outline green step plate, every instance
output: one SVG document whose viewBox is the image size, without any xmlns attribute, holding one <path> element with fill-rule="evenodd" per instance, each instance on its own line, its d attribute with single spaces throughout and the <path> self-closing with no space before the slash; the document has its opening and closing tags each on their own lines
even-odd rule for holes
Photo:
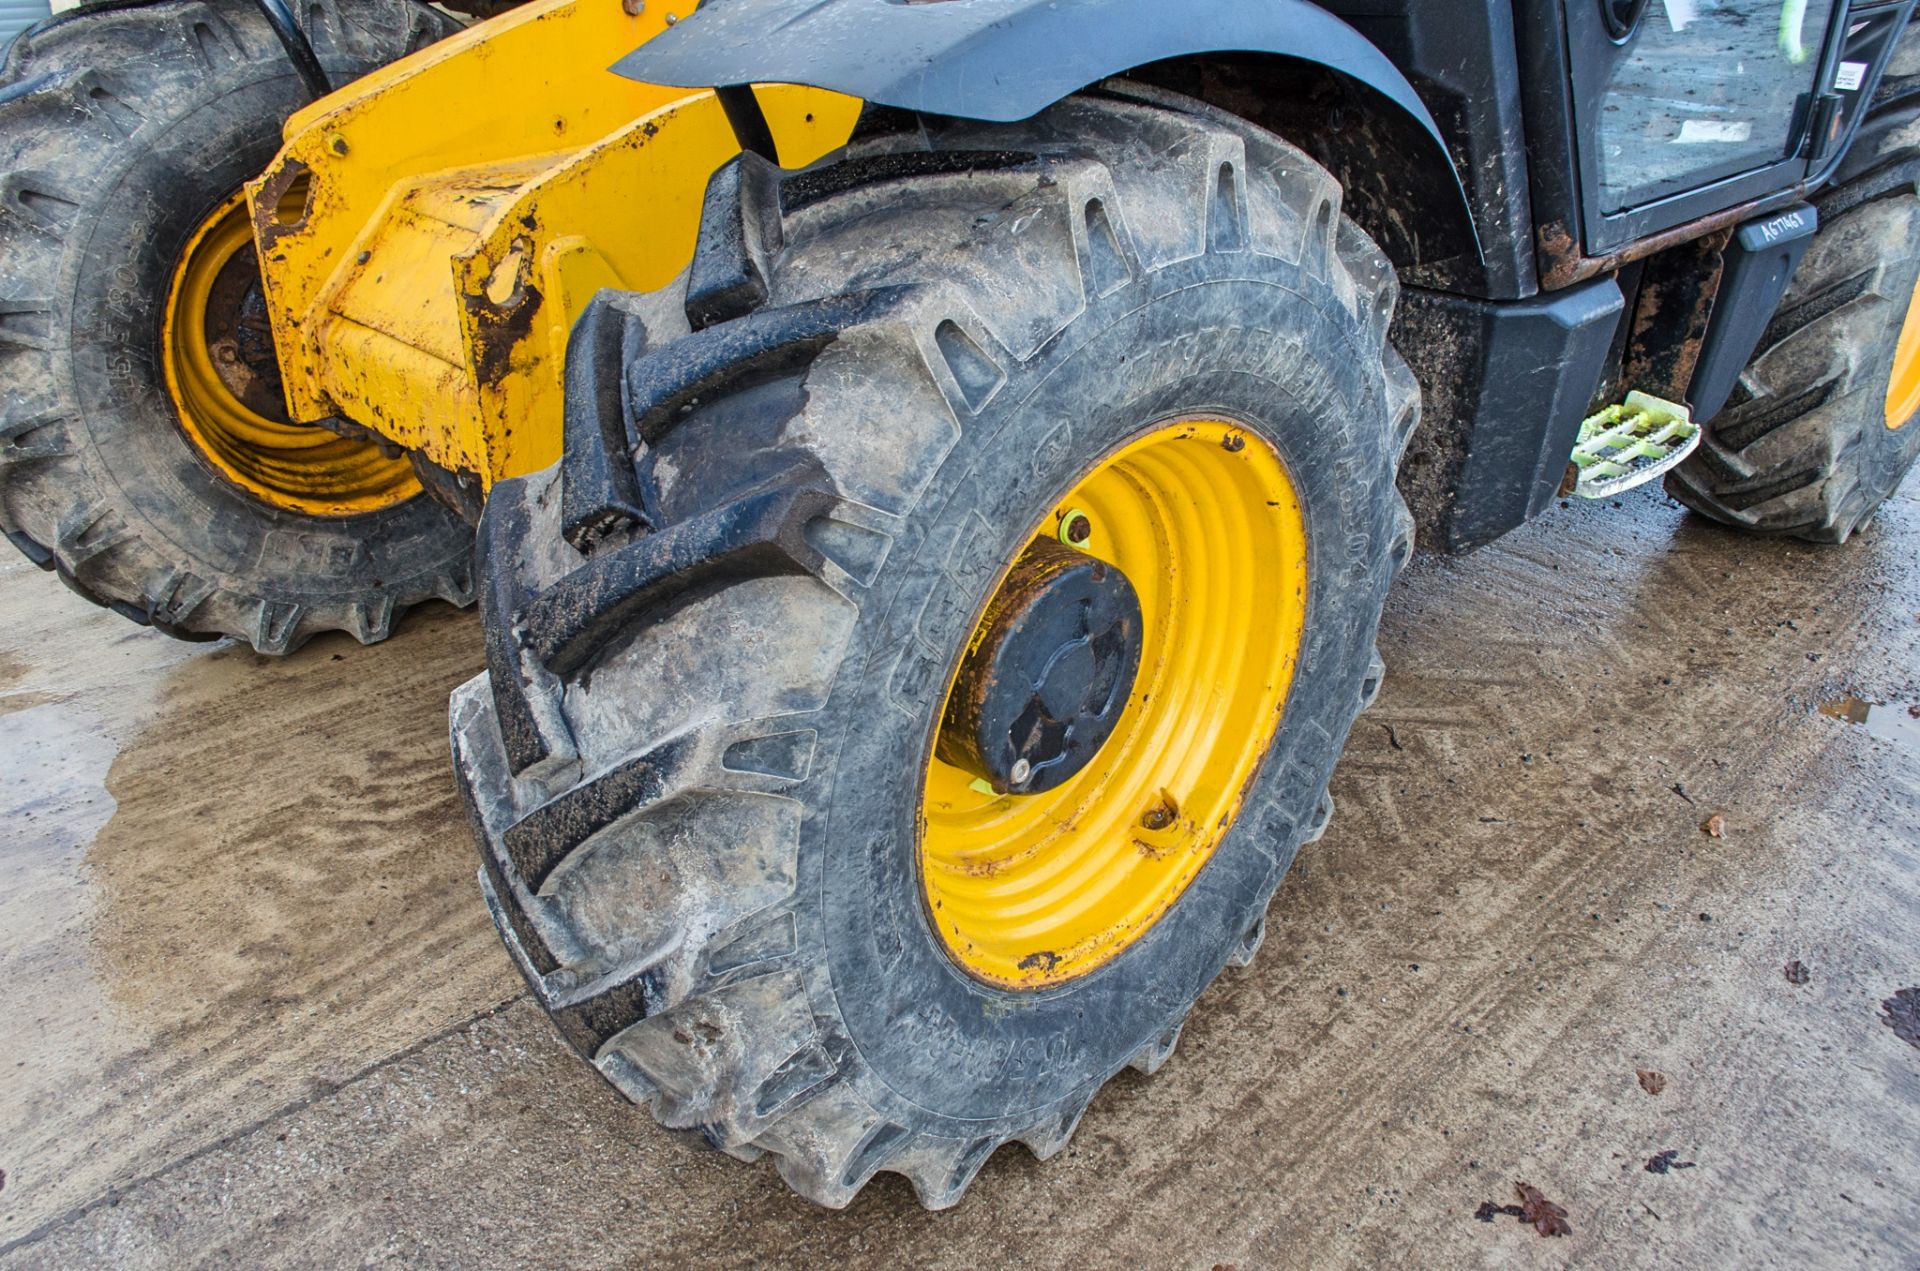
<svg viewBox="0 0 1920 1271">
<path fill-rule="evenodd" d="M 1574 493 L 1585 498 L 1604 498 L 1654 479 L 1683 460 L 1698 445 L 1702 430 L 1691 420 L 1689 407 L 1634 390 L 1621 403 L 1610 406 L 1583 420 L 1571 458 L 1578 471 Z"/>
</svg>

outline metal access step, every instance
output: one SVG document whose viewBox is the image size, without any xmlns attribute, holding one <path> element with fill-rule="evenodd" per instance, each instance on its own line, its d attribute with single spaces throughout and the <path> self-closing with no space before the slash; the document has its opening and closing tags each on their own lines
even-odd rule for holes
<svg viewBox="0 0 1920 1271">
<path fill-rule="evenodd" d="M 1701 429 L 1690 419 L 1689 407 L 1633 390 L 1624 401 L 1597 412 L 1582 423 L 1571 458 L 1578 475 L 1572 492 L 1583 498 L 1604 498 L 1650 481 L 1678 464 L 1700 443 Z"/>
</svg>

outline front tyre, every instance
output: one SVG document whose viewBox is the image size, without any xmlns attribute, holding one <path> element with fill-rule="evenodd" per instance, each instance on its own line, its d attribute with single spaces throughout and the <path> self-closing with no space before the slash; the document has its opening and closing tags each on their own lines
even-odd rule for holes
<svg viewBox="0 0 1920 1271">
<path fill-rule="evenodd" d="M 743 1158 L 772 1152 L 789 1184 L 818 1203 L 844 1206 L 877 1170 L 904 1174 L 928 1207 L 952 1205 L 993 1150 L 1016 1138 L 1043 1158 L 1062 1148 L 1095 1091 L 1121 1067 L 1157 1068 L 1205 985 L 1260 943 L 1266 905 L 1298 848 L 1326 826 L 1328 778 L 1354 717 L 1380 684 L 1373 639 L 1388 582 L 1412 548 L 1394 469 L 1417 416 L 1417 388 L 1385 338 L 1396 287 L 1386 258 L 1340 213 L 1333 179 L 1276 137 L 1176 98 L 1117 91 L 1068 101 L 1021 125 L 955 123 L 866 142 L 836 162 L 782 177 L 744 159 L 714 179 L 691 275 L 665 294 L 603 297 L 575 334 L 570 419 L 618 403 L 616 426 L 638 438 L 639 517 L 591 516 L 588 463 L 496 486 L 481 532 L 490 671 L 454 695 L 455 761 L 480 834 L 485 891 L 504 938 L 560 1030 L 633 1100 Z"/>
</svg>

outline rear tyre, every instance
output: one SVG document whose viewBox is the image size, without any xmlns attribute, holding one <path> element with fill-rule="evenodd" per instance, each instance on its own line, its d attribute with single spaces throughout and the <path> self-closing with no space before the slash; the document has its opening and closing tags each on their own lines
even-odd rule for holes
<svg viewBox="0 0 1920 1271">
<path fill-rule="evenodd" d="M 455 693 L 455 762 L 480 835 L 484 889 L 505 941 L 561 1032 L 629 1097 L 743 1159 L 770 1152 L 793 1188 L 823 1205 L 844 1206 L 878 1170 L 904 1174 L 928 1207 L 953 1205 L 994 1149 L 1016 1139 L 1043 1158 L 1061 1150 L 1094 1093 L 1120 1068 L 1157 1069 L 1204 986 L 1259 945 L 1266 906 L 1296 850 L 1326 826 L 1328 778 L 1352 722 L 1381 681 L 1373 638 L 1389 580 L 1413 549 L 1394 470 L 1418 413 L 1415 383 L 1385 339 L 1396 287 L 1387 259 L 1339 211 L 1339 187 L 1298 151 L 1260 130 L 1170 97 L 1076 97 L 1016 126 L 955 123 L 865 143 L 849 156 L 785 178 L 744 159 L 714 178 L 691 275 L 657 296 L 602 296 L 572 338 L 569 444 L 604 406 L 617 463 L 637 435 L 639 517 L 588 506 L 605 473 L 573 451 L 560 468 L 495 487 L 480 535 L 490 672 Z M 1069 634 L 1028 680 L 972 674 L 984 648 L 1021 660 L 1029 615 L 1062 596 Z M 1129 603 L 1112 570 L 1130 578 L 1142 620 L 1137 673 L 1126 671 Z M 1009 597 L 1047 578 L 1072 579 L 1030 611 Z"/>
<path fill-rule="evenodd" d="M 307 97 L 272 30 L 246 0 L 171 0 L 165 3 L 62 15 L 19 37 L 0 72 L 0 528 L 20 550 L 89 599 L 180 637 L 240 636 L 264 653 L 286 653 L 320 631 L 345 630 L 366 643 L 384 638 L 401 610 L 433 596 L 461 605 L 471 599 L 471 529 L 420 491 L 402 456 L 316 428 L 285 424 L 272 345 L 257 304 L 258 279 L 240 191 L 277 153 L 282 123 Z M 453 20 L 411 0 L 329 0 L 297 8 L 332 81 L 342 84 L 457 29 Z"/>
<path fill-rule="evenodd" d="M 1920 309 L 1915 302 L 1920 279 L 1920 126 L 1911 107 L 1867 121 L 1839 181 L 1816 200 L 1821 223 L 1727 408 L 1708 424 L 1701 445 L 1666 478 L 1668 492 L 1688 507 L 1714 520 L 1751 531 L 1829 543 L 1843 543 L 1894 492 L 1920 453 Z"/>
</svg>

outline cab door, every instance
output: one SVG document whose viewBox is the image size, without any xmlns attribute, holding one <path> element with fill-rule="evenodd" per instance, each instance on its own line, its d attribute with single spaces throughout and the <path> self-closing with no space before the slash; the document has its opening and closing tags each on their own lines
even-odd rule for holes
<svg viewBox="0 0 1920 1271">
<path fill-rule="evenodd" d="M 1844 0 L 1564 0 L 1564 28 L 1580 202 L 1588 253 L 1597 254 L 1695 217 L 1793 186 L 1811 174 L 1821 153 L 1814 134 L 1830 135 L 1838 120 L 1843 86 L 1859 91 L 1835 63 L 1847 10 Z"/>
</svg>

